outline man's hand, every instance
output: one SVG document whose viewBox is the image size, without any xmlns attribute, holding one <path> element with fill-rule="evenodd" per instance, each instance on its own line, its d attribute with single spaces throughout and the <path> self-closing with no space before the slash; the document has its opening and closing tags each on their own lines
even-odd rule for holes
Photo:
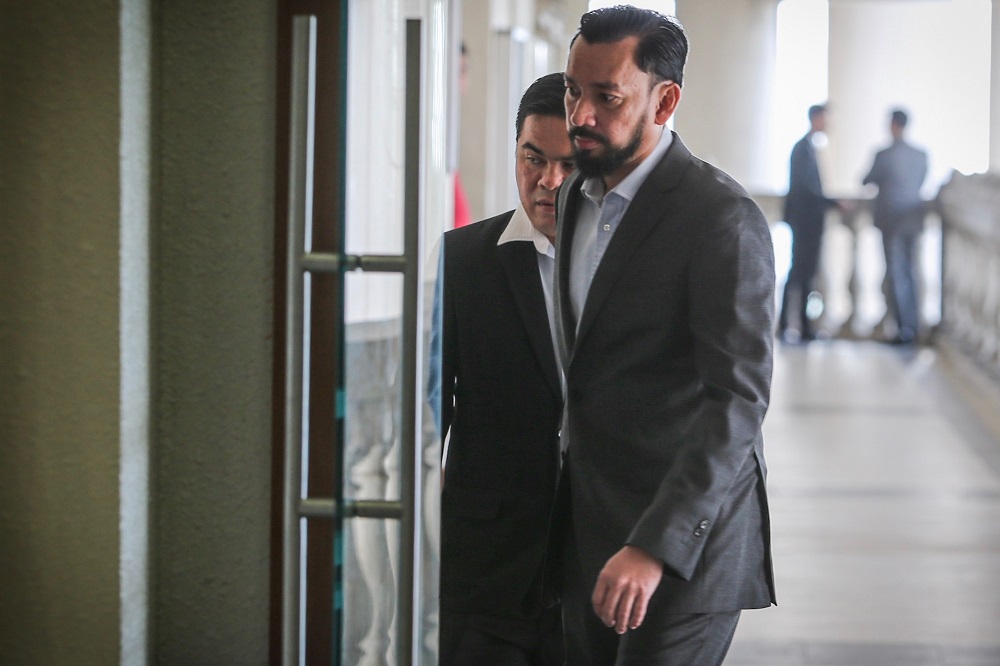
<svg viewBox="0 0 1000 666">
<path fill-rule="evenodd" d="M 600 573 L 592 597 L 592 603 L 596 613 L 607 627 L 615 627 L 618 634 L 624 634 L 626 630 L 638 628 L 644 620 L 649 600 L 658 586 L 663 575 L 663 563 L 635 546 L 626 546 L 608 560 Z"/>
</svg>

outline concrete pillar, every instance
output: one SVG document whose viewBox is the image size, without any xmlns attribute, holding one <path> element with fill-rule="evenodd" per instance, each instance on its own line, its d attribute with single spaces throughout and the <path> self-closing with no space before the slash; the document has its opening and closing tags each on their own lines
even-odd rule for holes
<svg viewBox="0 0 1000 666">
<path fill-rule="evenodd" d="M 690 51 L 680 105 L 676 114 L 675 128 L 693 153 L 725 170 L 751 191 L 767 189 L 767 158 L 770 142 L 770 115 L 773 85 L 777 0 L 677 0 L 677 17 L 684 26 L 690 42 Z"/>
<path fill-rule="evenodd" d="M 462 38 L 468 50 L 467 63 L 467 86 L 460 101 L 460 123 L 459 168 L 463 185 L 468 198 L 473 220 L 481 219 L 487 215 L 485 204 L 487 183 L 486 179 L 487 163 L 483 140 L 486 130 L 486 120 L 490 115 L 488 89 L 493 70 L 489 57 L 488 47 L 490 36 L 490 2 L 464 2 L 462 8 Z M 502 211 L 488 213 L 495 214 Z"/>
<path fill-rule="evenodd" d="M 860 181 L 870 166 L 874 151 L 889 144 L 888 113 L 896 105 L 908 109 L 912 120 L 907 132 L 908 139 L 928 149 L 931 158 L 928 189 L 933 189 L 955 168 L 965 171 L 981 171 L 987 168 L 984 139 L 990 128 L 989 21 L 985 19 L 989 8 L 985 2 L 893 2 L 881 0 L 831 0 L 829 30 L 829 148 L 825 184 L 834 196 L 848 196 L 860 194 Z"/>
<path fill-rule="evenodd" d="M 513 171 L 513 128 L 516 105 L 521 93 L 538 75 L 564 70 L 570 37 L 575 33 L 580 17 L 587 9 L 587 0 L 492 0 L 488 2 L 466 0 L 462 6 L 462 37 L 469 50 L 467 89 L 461 100 L 460 173 L 475 221 L 512 208 L 517 200 Z"/>
<path fill-rule="evenodd" d="M 158 4 L 158 125 L 154 131 L 158 167 L 154 235 L 154 470 L 155 516 L 153 541 L 155 572 L 153 650 L 157 664 L 266 664 L 268 640 L 271 443 L 272 301 L 274 274 L 274 178 L 276 86 L 276 3 L 266 0 L 176 0 Z"/>
</svg>

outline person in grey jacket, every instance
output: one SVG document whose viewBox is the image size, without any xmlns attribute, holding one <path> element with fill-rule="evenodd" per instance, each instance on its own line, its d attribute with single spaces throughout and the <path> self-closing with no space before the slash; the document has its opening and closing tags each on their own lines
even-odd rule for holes
<svg viewBox="0 0 1000 666">
<path fill-rule="evenodd" d="M 876 153 L 873 164 L 863 183 L 876 185 L 879 189 L 874 203 L 874 224 L 882 233 L 886 267 L 888 310 L 897 323 L 897 335 L 889 341 L 907 345 L 915 342 L 919 333 L 918 287 L 916 257 L 917 244 L 924 225 L 925 205 L 921 195 L 921 188 L 926 177 L 928 162 L 927 153 L 904 140 L 904 132 L 908 122 L 908 116 L 905 111 L 898 109 L 891 112 L 890 123 L 891 145 Z"/>
<path fill-rule="evenodd" d="M 771 240 L 765 218 L 744 189 L 726 174 L 692 155 L 677 135 L 665 127 L 680 99 L 688 41 L 679 23 L 654 11 L 621 6 L 585 13 L 568 55 L 565 103 L 578 171 L 562 184 L 557 202 L 556 296 L 560 350 L 567 386 L 562 437 L 566 452 L 561 485 L 568 493 L 568 527 L 563 534 L 562 595 L 567 664 L 574 666 L 716 665 L 724 660 L 742 609 L 769 607 L 774 598 L 761 424 L 768 405 L 773 345 L 774 266 Z"/>
</svg>

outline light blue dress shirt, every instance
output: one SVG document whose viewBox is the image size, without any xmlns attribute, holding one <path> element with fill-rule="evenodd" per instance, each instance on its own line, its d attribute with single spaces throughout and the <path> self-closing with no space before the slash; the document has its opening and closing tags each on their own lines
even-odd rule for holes
<svg viewBox="0 0 1000 666">
<path fill-rule="evenodd" d="M 644 182 L 672 144 L 672 132 L 664 127 L 661 137 L 653 151 L 624 179 L 616 187 L 606 192 L 603 178 L 587 178 L 582 185 L 575 230 L 570 251 L 570 298 L 573 315 L 578 327 L 593 277 L 613 236 L 633 199 Z"/>
</svg>

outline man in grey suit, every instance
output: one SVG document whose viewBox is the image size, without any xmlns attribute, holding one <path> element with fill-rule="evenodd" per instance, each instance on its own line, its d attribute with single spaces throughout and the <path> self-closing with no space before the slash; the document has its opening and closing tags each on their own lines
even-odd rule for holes
<svg viewBox="0 0 1000 666">
<path fill-rule="evenodd" d="M 863 183 L 875 185 L 879 188 L 874 207 L 874 224 L 882 232 L 888 284 L 888 309 L 897 323 L 897 334 L 889 341 L 900 344 L 911 344 L 916 341 L 919 331 L 918 291 L 915 260 L 916 248 L 924 224 L 925 208 L 920 191 L 927 173 L 927 153 L 904 140 L 903 135 L 908 122 L 907 113 L 897 109 L 891 113 L 890 121 L 891 145 L 877 153 L 871 168 Z"/>
<path fill-rule="evenodd" d="M 720 664 L 729 647 L 741 609 L 766 607 L 774 602 L 761 423 L 768 405 L 772 358 L 774 268 L 772 246 L 765 218 L 743 188 L 721 171 L 692 156 L 676 134 L 664 129 L 680 98 L 687 39 L 677 21 L 649 10 L 622 6 L 585 13 L 571 46 L 565 78 L 567 121 L 579 171 L 564 182 L 557 201 L 557 290 L 561 350 L 567 386 L 562 438 L 566 448 L 562 479 L 571 501 L 563 552 L 563 617 L 568 665 Z"/>
</svg>

